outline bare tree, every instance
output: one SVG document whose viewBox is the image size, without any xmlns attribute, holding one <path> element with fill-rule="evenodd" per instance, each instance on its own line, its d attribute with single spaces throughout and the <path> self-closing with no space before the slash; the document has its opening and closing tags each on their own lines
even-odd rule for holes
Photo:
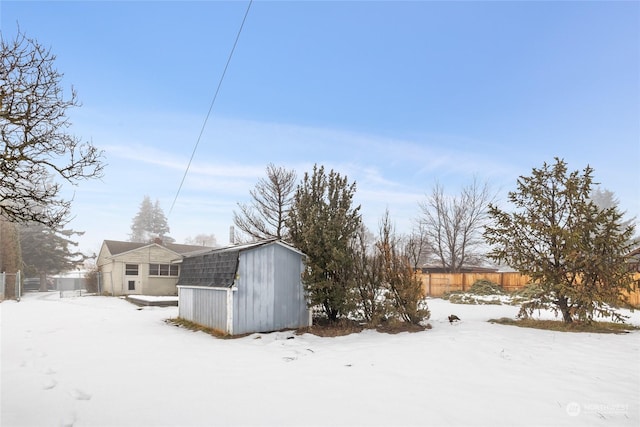
<svg viewBox="0 0 640 427">
<path fill-rule="evenodd" d="M 463 188 L 461 194 L 453 197 L 445 195 L 443 187 L 437 182 L 432 192 L 425 202 L 420 202 L 421 214 L 419 221 L 426 236 L 429 246 L 443 267 L 451 272 L 458 272 L 465 265 L 478 263 L 481 257 L 477 249 L 483 241 L 481 232 L 488 218 L 487 208 L 489 203 L 494 199 L 487 183 L 480 185 L 475 178 L 472 184 Z"/>
<path fill-rule="evenodd" d="M 431 253 L 431 249 L 428 242 L 427 234 L 424 229 L 424 224 L 419 221 L 418 222 L 415 228 L 409 235 L 404 238 L 404 249 L 405 255 L 414 269 L 418 269 L 426 263 Z"/>
<path fill-rule="evenodd" d="M 187 237 L 184 243 L 191 245 L 200 245 L 206 247 L 217 247 L 217 240 L 214 234 L 207 234 L 201 233 L 193 237 Z"/>
<path fill-rule="evenodd" d="M 233 211 L 233 220 L 235 225 L 251 240 L 259 240 L 271 238 L 285 239 L 289 236 L 285 222 L 291 206 L 297 178 L 295 171 L 286 169 L 282 167 L 277 167 L 270 163 L 266 169 L 267 178 L 259 180 L 254 189 L 250 191 L 251 199 L 251 204 L 238 203 L 239 212 Z"/>
<path fill-rule="evenodd" d="M 430 313 L 426 305 L 422 284 L 408 258 L 403 252 L 402 243 L 402 238 L 396 234 L 394 224 L 393 226 L 388 209 L 380 222 L 379 235 L 376 244 L 376 256 L 380 260 L 382 280 L 387 289 L 386 299 L 391 305 L 393 314 L 408 323 L 417 324 L 430 317 Z"/>
<path fill-rule="evenodd" d="M 69 214 L 71 201 L 60 196 L 61 184 L 54 180 L 59 178 L 76 185 L 80 180 L 101 177 L 103 169 L 103 153 L 90 143 L 86 143 L 67 132 L 71 124 L 67 115 L 67 109 L 79 106 L 74 88 L 66 97 L 61 85 L 63 75 L 54 68 L 55 56 L 40 44 L 19 31 L 14 40 L 5 40 L 0 33 L 0 135 L 2 142 L 0 168 L 0 215 L 14 222 L 36 222 L 54 228 L 65 222 Z"/>
<path fill-rule="evenodd" d="M 376 255 L 375 236 L 361 223 L 352 241 L 354 285 L 353 291 L 354 304 L 360 315 L 370 324 L 376 324 L 386 316 L 388 311 L 385 300 L 386 288 L 384 282 L 382 267 L 382 258 Z"/>
</svg>

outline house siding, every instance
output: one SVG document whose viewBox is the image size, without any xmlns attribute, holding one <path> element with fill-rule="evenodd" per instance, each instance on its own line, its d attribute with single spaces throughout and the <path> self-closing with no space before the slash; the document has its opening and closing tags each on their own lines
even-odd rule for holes
<svg viewBox="0 0 640 427">
<path fill-rule="evenodd" d="M 163 247 L 155 245 L 151 245 L 113 256 L 105 249 L 105 256 L 97 263 L 102 272 L 103 281 L 102 290 L 113 295 L 157 295 L 162 296 L 177 295 L 177 286 L 178 276 L 149 276 L 149 264 L 171 264 L 179 255 Z M 126 275 L 125 264 L 138 264 L 138 276 Z M 128 281 L 135 281 L 135 290 L 130 290 L 128 286 Z"/>
</svg>

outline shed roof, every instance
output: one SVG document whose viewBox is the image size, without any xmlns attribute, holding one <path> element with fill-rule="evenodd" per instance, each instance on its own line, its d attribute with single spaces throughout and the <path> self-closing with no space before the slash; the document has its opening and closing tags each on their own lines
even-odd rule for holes
<svg viewBox="0 0 640 427">
<path fill-rule="evenodd" d="M 271 239 L 239 245 L 213 249 L 205 252 L 186 254 L 182 262 L 180 277 L 178 283 L 179 286 L 196 286 L 229 287 L 233 286 L 237 272 L 240 253 L 270 244 L 278 244 L 304 257 L 303 253 L 291 246 L 277 239 Z"/>
</svg>

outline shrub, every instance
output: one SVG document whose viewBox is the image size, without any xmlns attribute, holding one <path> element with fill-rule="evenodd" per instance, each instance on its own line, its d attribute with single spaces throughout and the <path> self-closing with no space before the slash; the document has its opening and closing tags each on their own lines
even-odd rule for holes
<svg viewBox="0 0 640 427">
<path fill-rule="evenodd" d="M 473 283 L 471 287 L 468 291 L 468 293 L 478 295 L 503 295 L 506 293 L 502 287 L 496 283 L 490 281 L 486 279 L 480 279 Z"/>
</svg>

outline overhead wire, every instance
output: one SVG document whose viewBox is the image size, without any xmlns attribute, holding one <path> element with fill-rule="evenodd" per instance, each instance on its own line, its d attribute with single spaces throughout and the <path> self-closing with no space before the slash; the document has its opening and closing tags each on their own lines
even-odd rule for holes
<svg viewBox="0 0 640 427">
<path fill-rule="evenodd" d="M 253 2 L 253 0 L 249 0 L 249 2 L 231 50 L 228 56 L 225 66 L 221 75 L 207 114 L 201 128 L 183 176 L 169 211 L 168 217 L 170 216 L 176 203 L 189 171 L 208 121 L 219 93 L 223 81 L 237 45 L 241 34 L 250 9 Z"/>
</svg>

